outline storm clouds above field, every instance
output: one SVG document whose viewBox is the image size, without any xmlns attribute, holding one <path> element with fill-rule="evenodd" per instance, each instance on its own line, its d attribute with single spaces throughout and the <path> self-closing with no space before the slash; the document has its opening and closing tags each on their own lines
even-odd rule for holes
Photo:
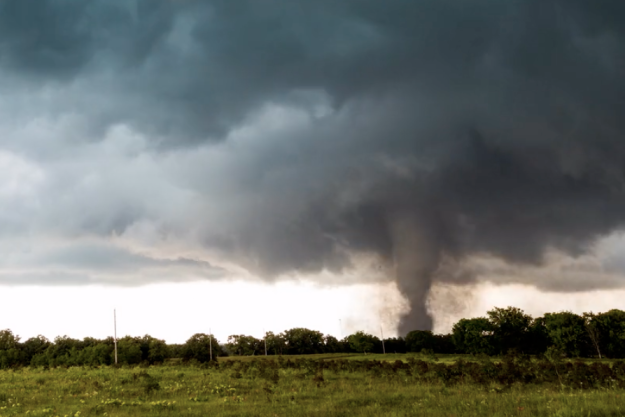
<svg viewBox="0 0 625 417">
<path fill-rule="evenodd" d="M 623 286 L 625 245 L 618 235 L 625 221 L 625 4 L 612 1 L 379 0 L 101 1 L 7 0 L 0 5 L 0 283 L 66 285 L 101 283 L 136 285 L 151 282 L 225 278 L 242 275 L 267 281 L 332 275 L 332 285 L 368 280 L 394 280 L 413 306 L 400 325 L 400 332 L 432 326 L 425 304 L 432 281 L 464 283 L 486 278 L 495 282 L 524 282 L 547 290 L 576 291 Z"/>
</svg>

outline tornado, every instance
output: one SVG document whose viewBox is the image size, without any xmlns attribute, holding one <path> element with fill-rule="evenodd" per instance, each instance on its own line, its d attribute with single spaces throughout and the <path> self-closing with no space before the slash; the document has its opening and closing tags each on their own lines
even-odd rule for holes
<svg viewBox="0 0 625 417">
<path fill-rule="evenodd" d="M 433 276 L 438 268 L 441 257 L 440 236 L 436 229 L 435 220 L 420 213 L 416 209 L 412 212 L 404 211 L 392 214 L 389 225 L 392 242 L 392 258 L 395 281 L 400 292 L 408 300 L 409 310 L 401 316 L 398 325 L 398 333 L 403 336 L 413 330 L 432 330 L 432 318 L 427 309 L 427 300 L 433 280 Z"/>
</svg>

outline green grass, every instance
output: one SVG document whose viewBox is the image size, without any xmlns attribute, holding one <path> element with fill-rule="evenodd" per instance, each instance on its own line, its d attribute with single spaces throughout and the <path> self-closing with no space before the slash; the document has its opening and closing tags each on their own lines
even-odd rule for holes
<svg viewBox="0 0 625 417">
<path fill-rule="evenodd" d="M 323 354 L 295 355 L 284 356 L 285 359 L 303 359 L 326 360 L 344 359 L 351 360 L 368 360 L 389 361 L 393 362 L 397 360 L 407 361 L 410 357 L 422 359 L 431 359 L 431 357 L 417 353 L 408 353 L 404 354 L 400 353 L 379 354 L 373 353 L 364 354 L 360 353 L 325 353 Z M 467 361 L 476 359 L 472 355 L 444 354 L 435 354 L 437 360 L 443 363 L 452 363 L 461 358 Z M 220 361 L 248 361 L 268 359 L 274 359 L 277 357 L 271 355 L 267 356 L 260 355 L 256 356 L 234 356 L 219 358 Z"/>
<path fill-rule="evenodd" d="M 435 356 L 437 362 L 448 364 L 454 363 L 460 359 L 467 361 L 474 361 L 481 358 L 469 354 L 436 354 L 432 357 L 431 355 L 424 355 L 420 353 L 392 353 L 384 354 L 370 353 L 366 354 L 358 353 L 325 353 L 323 354 L 301 355 L 292 355 L 284 356 L 285 359 L 303 359 L 328 360 L 342 359 L 351 360 L 372 360 L 393 362 L 399 360 L 406 362 L 408 358 L 412 358 L 432 361 Z M 260 355 L 256 356 L 234 356 L 219 358 L 220 361 L 241 361 L 245 362 L 249 361 L 269 359 L 274 359 L 277 357 L 272 355 L 267 356 Z M 603 359 L 600 361 L 590 358 L 572 358 L 565 361 L 575 361 L 587 363 L 599 362 L 608 363 L 612 363 L 616 360 L 610 359 Z M 501 357 L 489 357 L 491 361 L 496 363 L 501 361 Z M 173 361 L 175 364 L 179 359 Z"/>
<path fill-rule="evenodd" d="M 137 416 L 141 415 L 162 416 L 427 416 L 625 416 L 625 389 L 609 389 L 574 391 L 553 386 L 525 385 L 499 386 L 495 384 L 480 386 L 464 383 L 452 386 L 435 383 L 424 383 L 401 373 L 382 377 L 371 372 L 324 371 L 320 380 L 318 372 L 302 369 L 277 369 L 273 375 L 264 374 L 256 369 L 234 364 L 228 368 L 208 369 L 181 365 L 143 368 L 109 368 L 27 369 L 0 371 L 0 416 Z M 380 359 L 381 355 L 316 355 L 305 357 L 319 360 L 336 359 Z M 225 360 L 246 361 L 251 359 L 230 358 Z M 386 355 L 386 359 L 395 360 L 394 355 Z M 451 356 L 440 360 L 452 360 Z"/>
</svg>

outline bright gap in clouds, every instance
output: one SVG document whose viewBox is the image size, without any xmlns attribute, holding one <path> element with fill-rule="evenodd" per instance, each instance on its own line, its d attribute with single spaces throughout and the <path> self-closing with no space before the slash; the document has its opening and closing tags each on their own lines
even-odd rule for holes
<svg viewBox="0 0 625 417">
<path fill-rule="evenodd" d="M 91 337 L 104 338 L 113 335 L 113 308 L 117 309 L 119 338 L 125 335 L 140 336 L 147 334 L 164 339 L 169 343 L 182 343 L 194 333 L 208 333 L 209 328 L 221 342 L 226 342 L 228 335 L 245 334 L 262 337 L 264 330 L 277 332 L 296 327 L 305 327 L 341 338 L 359 330 L 387 337 L 396 335 L 395 325 L 406 304 L 393 284 L 361 284 L 335 287 L 321 286 L 304 281 L 269 284 L 232 281 L 219 283 L 203 282 L 152 285 L 130 288 L 93 286 L 85 287 L 44 287 L 30 286 L 0 287 L 3 301 L 0 305 L 0 329 L 8 328 L 25 339 L 41 333 L 50 339 L 62 335 L 78 338 Z M 497 286 L 487 283 L 471 286 L 434 285 L 428 306 L 434 315 L 434 332 L 447 333 L 460 318 L 482 316 L 493 307 L 517 306 L 534 316 L 556 311 L 569 310 L 576 313 L 606 311 L 613 308 L 625 309 L 625 290 L 611 290 L 581 293 L 556 293 L 542 292 L 528 286 L 518 285 Z"/>
<path fill-rule="evenodd" d="M 3 302 L 0 306 L 0 328 L 9 328 L 24 339 L 40 334 L 52 339 L 60 334 L 78 338 L 91 337 L 104 338 L 113 334 L 113 308 L 117 310 L 118 338 L 125 335 L 140 336 L 145 334 L 164 339 L 170 343 L 182 343 L 195 333 L 208 333 L 210 329 L 221 342 L 226 342 L 228 336 L 234 334 L 248 334 L 261 338 L 265 331 L 277 332 L 296 327 L 305 327 L 341 337 L 360 329 L 379 332 L 379 317 L 386 317 L 387 332 L 391 332 L 392 324 L 382 312 L 380 303 L 390 298 L 379 298 L 380 292 L 394 295 L 390 290 L 374 285 L 356 285 L 340 287 L 321 287 L 305 282 L 284 282 L 273 285 L 236 281 L 224 283 L 196 282 L 192 283 L 160 284 L 130 288 L 91 286 L 87 287 L 55 287 L 19 286 L 2 288 Z"/>
<path fill-rule="evenodd" d="M 435 285 L 429 298 L 428 305 L 434 316 L 434 333 L 446 333 L 451 332 L 453 325 L 462 318 L 468 318 L 486 316 L 488 311 L 496 307 L 504 308 L 509 306 L 518 307 L 533 317 L 538 317 L 550 312 L 569 311 L 578 314 L 585 312 L 603 312 L 613 309 L 625 309 L 625 290 L 606 290 L 568 293 L 560 292 L 546 292 L 527 285 L 514 284 L 508 285 L 496 285 L 486 282 L 473 285 L 462 286 L 448 285 Z"/>
</svg>

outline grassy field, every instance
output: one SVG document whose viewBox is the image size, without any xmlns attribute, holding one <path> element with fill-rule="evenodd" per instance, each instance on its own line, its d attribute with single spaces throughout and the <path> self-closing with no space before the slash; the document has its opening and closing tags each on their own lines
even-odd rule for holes
<svg viewBox="0 0 625 417">
<path fill-rule="evenodd" d="M 426 355 L 419 353 L 394 353 L 382 354 L 370 353 L 366 354 L 358 353 L 323 353 L 325 354 L 295 355 L 285 356 L 285 358 L 294 358 L 292 359 L 302 358 L 318 360 L 334 360 L 338 359 L 355 360 L 373 360 L 389 362 L 393 362 L 399 360 L 406 362 L 409 358 L 421 359 L 430 361 L 434 361 L 447 364 L 454 363 L 461 359 L 465 361 L 475 361 L 477 357 L 469 354 L 442 354 Z M 241 361 L 243 362 L 268 359 L 271 360 L 277 357 L 270 355 L 268 356 L 234 356 L 219 358 L 220 361 Z M 598 362 L 598 359 L 582 358 L 577 358 L 573 359 L 567 359 L 567 361 L 578 361 L 588 363 Z M 494 362 L 499 362 L 501 357 L 491 357 L 490 360 Z M 610 359 L 604 359 L 600 362 L 607 363 L 612 363 L 615 361 Z"/>
<path fill-rule="evenodd" d="M 395 353 L 383 354 L 367 353 L 369 354 L 353 353 L 324 353 L 326 354 L 295 355 L 285 356 L 285 358 L 294 358 L 292 359 L 303 358 L 317 360 L 334 360 L 338 359 L 355 360 L 373 360 L 390 362 L 398 360 L 406 361 L 410 358 L 419 358 L 427 360 L 435 360 L 444 363 L 453 363 L 459 359 L 470 360 L 474 357 L 470 355 L 459 355 L 437 354 L 433 356 L 422 355 L 418 353 L 396 354 Z M 245 362 L 249 361 L 269 359 L 275 359 L 275 356 L 234 356 L 219 358 L 220 361 L 241 361 Z"/>
<path fill-rule="evenodd" d="M 621 416 L 625 415 L 625 390 L 621 388 L 575 390 L 559 385 L 521 384 L 504 385 L 493 383 L 482 385 L 466 382 L 449 385 L 433 382 L 426 383 L 403 371 L 384 375 L 371 371 L 315 370 L 314 361 L 336 359 L 361 360 L 382 359 L 381 355 L 309 355 L 304 366 L 295 369 L 279 366 L 259 368 L 252 358 L 227 358 L 219 361 L 235 361 L 219 367 L 161 366 L 142 368 L 112 368 L 24 369 L 0 371 L 0 416 L 135 416 L 139 415 L 166 416 L 406 416 Z M 406 355 L 386 355 L 387 360 L 405 359 Z M 454 357 L 442 357 L 440 361 L 452 361 Z"/>
</svg>

